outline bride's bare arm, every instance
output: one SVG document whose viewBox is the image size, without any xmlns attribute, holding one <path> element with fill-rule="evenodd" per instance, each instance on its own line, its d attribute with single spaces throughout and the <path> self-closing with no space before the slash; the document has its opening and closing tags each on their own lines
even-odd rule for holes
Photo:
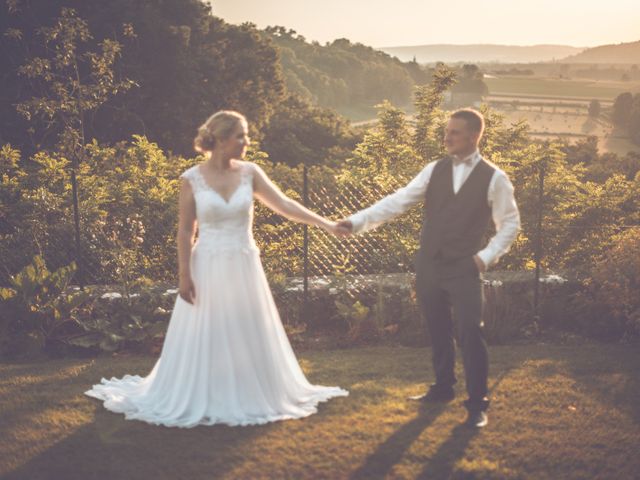
<svg viewBox="0 0 640 480">
<path fill-rule="evenodd" d="M 196 219 L 195 201 L 190 183 L 187 179 L 183 179 L 182 182 L 179 195 L 179 216 L 177 237 L 177 241 L 179 272 L 179 292 L 181 297 L 189 303 L 193 303 L 195 296 L 195 290 L 191 276 L 190 267 L 190 260 L 191 250 L 195 233 Z"/>
<path fill-rule="evenodd" d="M 272 182 L 261 168 L 254 164 L 252 166 L 254 170 L 253 180 L 254 182 L 254 193 L 256 197 L 268 207 L 277 213 L 291 220 L 311 225 L 318 226 L 334 234 L 344 234 L 341 228 L 337 226 L 336 222 L 331 221 L 311 211 L 296 201 L 288 197 Z"/>
</svg>

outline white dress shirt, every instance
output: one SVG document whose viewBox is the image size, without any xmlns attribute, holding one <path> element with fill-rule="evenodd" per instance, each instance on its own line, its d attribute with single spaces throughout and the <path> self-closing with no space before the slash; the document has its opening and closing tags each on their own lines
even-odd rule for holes
<svg viewBox="0 0 640 480">
<path fill-rule="evenodd" d="M 487 247 L 476 253 L 487 267 L 494 265 L 502 255 L 506 253 L 515 239 L 520 228 L 520 218 L 514 195 L 514 189 L 512 184 L 505 173 L 492 163 L 488 162 L 495 170 L 489 185 L 487 200 L 497 232 L 490 240 Z M 350 217 L 354 233 L 360 233 L 377 227 L 404 212 L 417 203 L 425 200 L 426 191 L 436 162 L 431 162 L 415 177 L 404 187 L 385 197 L 370 207 L 360 211 Z M 474 153 L 461 160 L 453 159 L 452 165 L 453 171 L 453 189 L 456 194 L 466 180 L 473 169 L 482 158 L 477 149 Z"/>
</svg>

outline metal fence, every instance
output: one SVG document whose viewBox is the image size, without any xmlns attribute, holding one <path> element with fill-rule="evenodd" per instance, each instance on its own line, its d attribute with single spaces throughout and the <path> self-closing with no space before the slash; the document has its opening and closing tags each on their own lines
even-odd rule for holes
<svg viewBox="0 0 640 480">
<path fill-rule="evenodd" d="M 80 210 L 77 223 L 71 202 L 58 205 L 52 200 L 42 211 L 30 216 L 29 224 L 17 233 L 0 226 L 0 253 L 3 267 L 0 273 L 0 285 L 7 285 L 10 277 L 30 263 L 34 255 L 42 255 L 51 270 L 73 262 L 77 263 L 75 282 L 81 286 L 92 284 L 109 285 L 162 283 L 175 286 L 177 278 L 176 243 L 177 209 L 174 204 L 146 206 L 139 211 L 113 212 L 113 218 L 92 219 L 91 214 Z M 321 230 L 284 220 L 257 203 L 255 217 L 254 234 L 261 251 L 265 270 L 274 287 L 280 289 L 285 298 L 290 291 L 291 301 L 306 301 L 311 288 L 325 288 L 329 284 L 355 296 L 372 275 L 411 272 L 422 218 L 420 207 L 414 208 L 393 222 L 366 234 L 342 239 L 331 236 Z M 339 219 L 372 204 L 377 200 L 405 185 L 410 177 L 389 178 L 384 185 L 351 179 L 337 171 L 330 171 L 317 167 L 302 167 L 288 171 L 285 192 L 321 215 Z M 525 229 L 530 233 L 528 257 L 534 258 L 536 267 L 536 305 L 538 280 L 544 249 L 544 231 L 548 226 L 541 206 L 533 217 L 525 220 Z M 544 172 L 539 173 L 539 200 L 545 195 Z M 80 196 L 88 189 L 87 181 L 80 176 L 78 181 Z M 620 224 L 585 228 L 602 228 L 612 231 L 620 229 Z"/>
<path fill-rule="evenodd" d="M 82 200 L 77 223 L 74 216 L 73 201 L 62 204 L 51 203 L 40 212 L 30 212 L 28 219 L 17 228 L 0 228 L 0 254 L 2 258 L 0 285 L 7 285 L 9 278 L 29 264 L 35 255 L 42 255 L 50 271 L 75 261 L 77 268 L 74 282 L 80 285 L 117 285 L 122 282 L 141 283 L 150 282 L 175 283 L 177 276 L 177 254 L 176 247 L 177 205 L 166 205 L 167 212 L 157 216 L 151 211 L 113 214 L 98 220 L 82 209 Z M 343 274 L 352 276 L 403 271 L 411 263 L 412 247 L 400 237 L 420 226 L 414 225 L 417 217 L 405 218 L 400 229 L 397 225 L 380 229 L 374 233 L 340 240 L 319 229 L 285 220 L 257 202 L 254 221 L 254 235 L 261 250 L 263 263 L 268 276 L 276 282 L 285 278 L 300 282 L 307 289 L 309 284 L 318 283 L 331 276 Z M 338 219 L 346 216 L 384 196 L 404 184 L 407 179 L 401 179 L 386 188 L 374 185 L 363 186 L 343 179 L 338 186 L 336 171 L 315 176 L 313 169 L 305 167 L 288 171 L 288 187 L 285 192 L 319 214 Z M 78 176 L 79 196 L 87 195 L 87 181 Z"/>
</svg>

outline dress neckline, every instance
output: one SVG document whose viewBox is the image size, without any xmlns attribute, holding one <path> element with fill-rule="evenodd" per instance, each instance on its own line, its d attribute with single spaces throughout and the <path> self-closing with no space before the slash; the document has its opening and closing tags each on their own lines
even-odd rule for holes
<svg viewBox="0 0 640 480">
<path fill-rule="evenodd" d="M 241 187 L 244 181 L 244 177 L 245 169 L 243 164 L 239 164 L 239 179 L 238 183 L 232 192 L 228 199 L 226 198 L 219 192 L 208 183 L 206 179 L 201 170 L 202 164 L 198 164 L 195 168 L 197 173 L 200 177 L 203 185 L 206 189 L 212 192 L 220 198 L 224 203 L 228 205 Z"/>
</svg>

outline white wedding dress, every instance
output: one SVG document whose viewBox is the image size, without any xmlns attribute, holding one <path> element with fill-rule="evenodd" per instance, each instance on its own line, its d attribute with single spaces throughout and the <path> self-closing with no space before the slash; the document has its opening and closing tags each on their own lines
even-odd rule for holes
<svg viewBox="0 0 640 480">
<path fill-rule="evenodd" d="M 126 419 L 134 419 L 165 426 L 188 427 L 217 424 L 248 425 L 305 417 L 316 412 L 318 403 L 334 397 L 349 395 L 343 388 L 311 385 L 303 373 L 287 338 L 269 288 L 252 234 L 253 202 L 252 164 L 241 162 L 241 182 L 228 201 L 207 184 L 198 166 L 191 167 L 181 175 L 189 180 L 194 193 L 199 233 L 191 253 L 190 266 L 196 294 L 194 306 L 177 295 L 160 357 L 147 377 L 126 375 L 122 378 L 103 379 L 84 394 L 103 400 L 105 409 L 125 415 Z"/>
</svg>

